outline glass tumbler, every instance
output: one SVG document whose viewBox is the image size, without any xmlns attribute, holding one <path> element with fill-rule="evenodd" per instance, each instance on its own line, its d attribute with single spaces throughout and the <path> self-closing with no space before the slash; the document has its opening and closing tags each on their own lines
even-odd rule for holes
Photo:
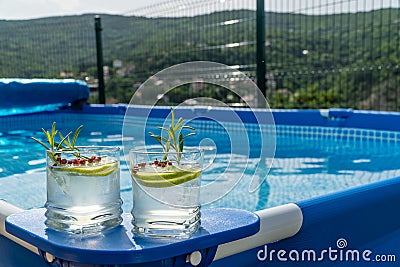
<svg viewBox="0 0 400 267">
<path fill-rule="evenodd" d="M 133 201 L 132 216 L 133 232 L 141 236 L 165 238 L 188 238 L 199 229 L 201 216 L 199 200 L 200 196 L 200 187 L 203 159 L 203 152 L 198 149 L 187 149 L 180 153 L 174 152 L 165 152 L 161 149 L 150 149 L 130 150 L 130 166 L 133 188 Z"/>
<path fill-rule="evenodd" d="M 122 222 L 122 211 L 121 207 L 122 203 L 120 196 L 120 149 L 117 147 L 95 146 L 87 146 L 85 147 L 79 147 L 74 150 L 68 150 L 46 151 L 47 167 L 46 166 L 47 178 L 47 202 L 45 203 L 46 213 L 46 224 L 49 228 L 60 231 L 77 234 L 92 234 L 116 227 Z"/>
</svg>

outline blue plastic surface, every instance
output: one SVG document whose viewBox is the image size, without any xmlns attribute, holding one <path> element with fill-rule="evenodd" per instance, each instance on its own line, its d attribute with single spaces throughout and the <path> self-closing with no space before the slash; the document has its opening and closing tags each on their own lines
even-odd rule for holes
<svg viewBox="0 0 400 267">
<path fill-rule="evenodd" d="M 124 214 L 124 223 L 117 228 L 97 236 L 82 238 L 48 229 L 44 224 L 45 218 L 44 213 L 46 209 L 35 209 L 11 215 L 7 218 L 6 228 L 9 233 L 59 258 L 72 262 L 96 264 L 127 264 L 151 262 L 181 256 L 198 250 L 215 247 L 219 244 L 228 242 L 255 234 L 259 229 L 259 217 L 253 213 L 246 211 L 234 209 L 202 209 L 202 221 L 200 229 L 192 238 L 181 240 L 173 240 L 144 238 L 134 237 L 131 231 L 132 227 L 130 214 Z"/>
<path fill-rule="evenodd" d="M 43 260 L 42 258 L 30 251 L 7 238 L 1 235 L 0 236 L 0 266 L 3 267 L 49 267 Z"/>
<path fill-rule="evenodd" d="M 400 131 L 400 112 L 387 112 L 365 111 L 346 109 L 330 109 L 326 117 L 322 116 L 320 110 L 272 110 L 273 119 L 277 125 L 290 125 L 309 126 L 359 128 L 364 129 L 386 130 L 393 131 Z M 124 104 L 110 105 L 102 105 L 96 104 L 94 105 L 84 105 L 81 110 L 62 109 L 60 113 L 99 114 L 125 114 L 128 106 Z M 254 111 L 260 120 L 259 123 L 264 124 L 271 124 L 270 116 L 263 114 L 270 111 L 263 110 L 234 109 L 237 114 L 244 123 L 255 123 Z M 206 111 L 205 115 L 209 115 L 222 121 L 229 121 L 229 117 L 225 109 L 213 109 Z M 167 117 L 170 111 L 170 107 L 155 106 L 150 113 L 151 117 L 159 118 L 163 118 Z M 129 116 L 146 116 L 149 112 L 149 106 L 130 108 L 126 115 Z M 184 107 L 180 114 L 190 117 L 200 115 L 196 113 L 201 109 L 199 108 Z M 0 98 L 0 103 L 6 100 Z"/>
<path fill-rule="evenodd" d="M 397 131 L 400 131 L 400 112 L 367 111 L 347 109 L 329 109 L 326 117 L 322 116 L 320 110 L 271 110 L 271 111 L 259 109 L 254 110 L 237 108 L 233 109 L 244 123 L 256 123 L 254 112 L 257 116 L 260 124 L 272 124 L 271 118 L 265 114 L 271 112 L 276 125 L 320 126 L 323 127 L 339 127 Z M 213 108 L 209 110 L 203 108 L 193 107 L 180 107 L 180 114 L 187 117 L 203 115 L 212 117 L 222 121 L 230 121 L 230 110 L 219 108 Z M 167 117 L 170 111 L 170 107 L 156 106 L 157 107 L 141 106 L 133 108 L 131 106 L 126 115 L 129 116 L 147 116 L 149 113 L 151 117 L 159 118 L 163 118 Z M 93 114 L 124 114 L 127 106 L 122 104 L 112 106 L 110 105 L 103 105 L 85 106 L 83 112 Z"/>
<path fill-rule="evenodd" d="M 3 115 L 36 112 L 43 110 L 50 110 L 62 106 L 68 105 L 79 101 L 88 99 L 90 92 L 90 90 L 86 83 L 82 81 L 70 79 L 65 79 L 61 80 L 55 79 L 0 79 L 0 93 L 2 97 L 0 99 L 0 114 Z"/>
<path fill-rule="evenodd" d="M 274 110 L 272 111 L 276 125 L 288 125 L 311 126 L 356 128 L 367 129 L 383 130 L 396 131 L 400 131 L 400 112 L 394 112 L 372 111 L 367 111 L 347 109 L 330 109 L 327 117 L 322 116 L 320 110 Z"/>
</svg>

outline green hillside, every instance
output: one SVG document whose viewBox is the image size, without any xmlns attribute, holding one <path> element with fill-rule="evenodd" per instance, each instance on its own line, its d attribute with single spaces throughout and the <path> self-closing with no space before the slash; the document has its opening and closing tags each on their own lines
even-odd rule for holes
<svg viewBox="0 0 400 267">
<path fill-rule="evenodd" d="M 382 109 L 384 105 L 392 111 L 400 108 L 397 98 L 399 91 L 399 66 L 400 14 L 398 9 L 384 9 L 363 13 L 311 16 L 296 14 L 266 13 L 266 47 L 268 79 L 268 95 L 274 107 L 291 107 L 314 108 L 338 106 Z M 128 102 L 137 84 L 162 69 L 177 63 L 195 60 L 206 60 L 241 66 L 240 70 L 254 77 L 256 57 L 255 52 L 255 11 L 244 10 L 219 12 L 187 18 L 151 18 L 113 15 L 101 15 L 103 29 L 102 33 L 104 61 L 109 67 L 109 78 L 106 82 L 108 97 L 118 102 Z M 96 64 L 94 14 L 76 16 L 55 17 L 18 21 L 0 20 L 0 77 L 60 77 L 60 72 L 71 72 L 77 77 L 95 76 Z M 122 60 L 123 67 L 119 69 L 111 67 L 114 59 Z"/>
</svg>

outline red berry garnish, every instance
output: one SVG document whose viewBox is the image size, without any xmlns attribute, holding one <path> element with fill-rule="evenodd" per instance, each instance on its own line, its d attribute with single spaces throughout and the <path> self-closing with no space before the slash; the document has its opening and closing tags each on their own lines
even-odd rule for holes
<svg viewBox="0 0 400 267">
<path fill-rule="evenodd" d="M 159 161 L 158 160 L 154 160 L 154 164 L 158 165 L 159 163 Z"/>
<path fill-rule="evenodd" d="M 98 162 L 102 161 L 101 160 L 101 157 L 96 157 L 95 161 Z"/>
<path fill-rule="evenodd" d="M 73 161 L 72 160 L 68 160 L 68 164 L 73 164 Z"/>
<path fill-rule="evenodd" d="M 172 162 L 170 161 L 169 160 L 168 165 L 172 165 Z"/>
<path fill-rule="evenodd" d="M 91 156 L 90 160 L 91 159 L 93 162 L 96 158 L 96 157 L 95 155 Z"/>
<path fill-rule="evenodd" d="M 82 165 L 86 164 L 86 160 L 85 159 L 81 159 L 80 162 L 81 166 Z"/>
<path fill-rule="evenodd" d="M 139 171 L 139 168 L 137 167 L 133 167 L 132 171 L 134 175 L 135 174 Z"/>
<path fill-rule="evenodd" d="M 66 159 L 62 159 L 61 162 L 61 164 L 65 165 L 66 163 L 67 165 L 67 160 Z"/>
</svg>

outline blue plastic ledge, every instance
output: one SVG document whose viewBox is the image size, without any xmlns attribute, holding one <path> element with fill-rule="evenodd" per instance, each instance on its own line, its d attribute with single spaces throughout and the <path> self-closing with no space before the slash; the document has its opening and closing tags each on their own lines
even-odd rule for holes
<svg viewBox="0 0 400 267">
<path fill-rule="evenodd" d="M 192 238 L 181 240 L 143 238 L 132 236 L 131 214 L 124 214 L 123 223 L 119 227 L 97 236 L 81 238 L 77 236 L 59 232 L 49 229 L 45 226 L 45 209 L 34 209 L 11 215 L 6 220 L 6 230 L 11 234 L 35 246 L 41 250 L 50 253 L 60 259 L 73 262 L 97 264 L 130 264 L 152 262 L 172 258 L 190 253 L 198 250 L 216 247 L 220 244 L 243 238 L 259 232 L 259 217 L 251 212 L 235 209 L 206 209 L 202 210 L 201 228 Z"/>
</svg>

